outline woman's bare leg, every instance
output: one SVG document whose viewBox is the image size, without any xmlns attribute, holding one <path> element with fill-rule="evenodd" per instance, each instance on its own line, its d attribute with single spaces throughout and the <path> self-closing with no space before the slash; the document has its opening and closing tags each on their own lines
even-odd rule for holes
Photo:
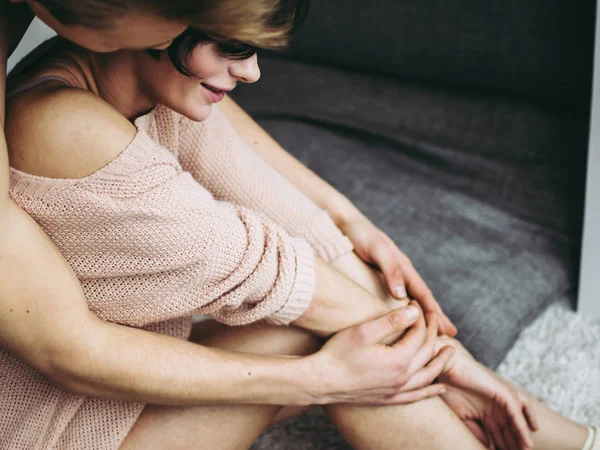
<svg viewBox="0 0 600 450">
<path fill-rule="evenodd" d="M 535 450 L 581 450 L 586 440 L 588 433 L 588 429 L 566 418 L 544 405 L 528 394 L 525 393 L 530 400 L 531 405 L 538 422 L 539 428 L 538 432 L 533 433 L 534 447 Z"/>
<path fill-rule="evenodd" d="M 530 400 L 540 428 L 533 436 L 535 449 L 552 450 L 581 450 L 587 437 L 588 429 L 562 416 L 525 393 Z M 339 428 L 348 430 L 346 434 L 350 442 L 359 442 L 354 448 L 389 448 L 382 445 L 373 445 L 373 441 L 365 442 L 360 438 L 369 427 L 377 427 L 377 424 L 389 423 L 388 418 L 392 418 L 392 423 L 402 423 L 403 428 L 411 422 L 411 407 L 395 408 L 397 407 L 371 409 L 351 408 L 334 406 L 327 408 Z M 389 297 L 379 275 L 354 254 L 344 256 L 333 263 L 337 269 L 375 295 L 387 301 L 391 307 L 399 303 Z M 448 430 L 448 436 L 433 436 L 425 429 L 422 434 L 427 439 L 434 443 L 436 438 L 451 439 L 450 434 L 459 428 L 450 424 L 452 420 L 448 419 L 450 423 L 444 427 L 436 425 L 437 429 Z M 439 405 L 433 406 L 440 399 L 429 399 L 418 404 L 419 409 L 424 402 L 430 404 L 432 408 L 444 409 Z M 410 425 L 411 430 L 418 429 L 420 422 Z M 402 441 L 403 437 L 398 433 L 394 433 L 395 438 Z M 435 444 L 431 444 L 431 448 L 443 448 Z M 461 444 L 455 448 L 464 448 Z M 409 444 L 406 448 L 412 448 Z M 364 420 L 363 416 L 369 419 Z"/>
<path fill-rule="evenodd" d="M 249 405 L 178 407 L 148 405 L 125 440 L 122 449 L 186 449 L 196 445 L 217 450 L 247 449 L 257 437 L 274 419 L 281 407 Z M 426 450 L 454 450 L 460 442 L 460 449 L 483 449 L 470 433 L 439 398 L 406 406 L 378 408 L 343 405 L 326 408 L 347 439 L 358 449 L 364 448 Z M 303 355 L 316 351 L 322 343 L 307 332 L 293 327 L 277 327 L 264 324 L 256 324 L 244 327 L 229 328 L 211 321 L 196 324 L 189 340 L 200 344 L 236 351 L 261 354 Z M 353 254 L 339 259 L 338 269 L 351 277 L 356 274 L 356 281 L 370 291 L 381 297 L 385 296 L 378 276 Z M 437 433 L 440 429 L 444 430 L 443 434 Z"/>
<path fill-rule="evenodd" d="M 480 450 L 485 449 L 475 437 L 440 398 L 430 398 L 409 405 L 377 407 L 340 405 L 329 405 L 325 409 L 340 432 L 355 450 L 389 450 L 406 449 L 453 450 L 457 449 L 466 450 Z"/>
<path fill-rule="evenodd" d="M 378 407 L 347 405 L 330 405 L 324 408 L 340 432 L 356 450 L 377 448 L 379 450 L 398 449 L 484 449 L 480 443 L 440 398 L 431 398 L 410 405 Z M 408 301 L 397 301 L 387 293 L 380 275 L 365 264 L 354 252 L 341 257 L 332 263 L 336 269 L 384 301 L 392 308 L 404 306 Z"/>
<path fill-rule="evenodd" d="M 449 408 L 439 399 L 435 398 L 404 406 L 370 407 L 347 405 L 331 405 L 325 408 L 344 436 L 357 450 L 364 449 L 478 449 L 483 448 Z M 123 449 L 178 449 L 200 445 L 204 448 L 219 449 L 246 449 L 274 419 L 281 407 L 245 405 L 188 407 L 168 407 L 148 405 L 123 445 Z M 263 324 L 231 328 L 209 321 L 195 326 L 190 340 L 206 345 L 232 350 L 252 353 L 302 355 L 316 351 L 322 345 L 318 339 L 295 327 L 275 327 Z M 534 402 L 541 430 L 535 434 L 536 449 L 580 449 L 587 435 L 586 430 L 553 412 L 538 402 Z M 335 261 L 338 269 L 370 291 L 382 298 L 386 297 L 378 274 L 352 254 Z M 390 300 L 391 307 L 399 303 Z"/>
</svg>

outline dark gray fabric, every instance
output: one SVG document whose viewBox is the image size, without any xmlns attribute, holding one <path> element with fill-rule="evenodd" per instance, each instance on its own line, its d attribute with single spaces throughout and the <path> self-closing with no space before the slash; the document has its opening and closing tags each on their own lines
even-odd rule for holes
<svg viewBox="0 0 600 450">
<path fill-rule="evenodd" d="M 251 450 L 353 450 L 339 434 L 329 419 L 322 413 L 320 409 L 315 409 L 297 418 L 273 426 L 258 439 L 251 448 Z"/>
<path fill-rule="evenodd" d="M 386 73 L 409 79 L 506 92 L 585 109 L 588 105 L 591 80 L 595 10 L 595 0 L 580 0 L 571 5 L 559 0 L 429 0 L 312 0 L 309 16 L 293 42 L 291 54 L 296 58 L 371 72 Z"/>
<path fill-rule="evenodd" d="M 586 114 L 575 114 L 560 108 L 544 107 L 524 100 L 445 89 L 429 85 L 404 83 L 394 78 L 353 72 L 294 61 L 262 58 L 261 65 L 263 75 L 261 81 L 251 86 L 239 86 L 234 97 L 252 114 L 260 119 L 284 117 L 296 122 L 315 123 L 338 134 L 353 133 L 363 139 L 366 159 L 385 157 L 368 148 L 374 143 L 381 143 L 405 155 L 398 172 L 418 173 L 434 184 L 466 194 L 568 239 L 579 240 L 582 212 L 588 132 L 588 118 Z M 301 152 L 306 149 L 297 143 L 296 132 L 290 124 L 290 137 L 282 136 L 291 151 Z M 326 178 L 339 161 L 331 157 L 320 169 Z M 327 159 L 328 145 L 315 143 L 314 152 L 322 152 Z"/>
</svg>

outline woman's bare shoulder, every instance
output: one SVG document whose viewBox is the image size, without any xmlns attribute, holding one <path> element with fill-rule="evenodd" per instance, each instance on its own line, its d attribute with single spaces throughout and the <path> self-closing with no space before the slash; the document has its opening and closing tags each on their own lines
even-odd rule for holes
<svg viewBox="0 0 600 450">
<path fill-rule="evenodd" d="M 135 137 L 136 129 L 129 121 L 103 100 L 91 93 L 82 89 L 47 84 L 27 91 L 17 96 L 7 104 L 6 123 L 5 128 L 11 166 L 26 173 L 53 178 L 82 178 L 95 172 L 117 157 Z"/>
</svg>

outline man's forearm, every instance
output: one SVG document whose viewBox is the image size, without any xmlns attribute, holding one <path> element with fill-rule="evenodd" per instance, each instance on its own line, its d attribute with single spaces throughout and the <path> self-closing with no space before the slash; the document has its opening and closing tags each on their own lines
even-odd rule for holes
<svg viewBox="0 0 600 450">
<path fill-rule="evenodd" d="M 282 147 L 273 139 L 247 114 L 228 96 L 219 105 L 238 133 L 251 147 L 259 155 L 274 169 L 287 179 L 295 188 L 299 190 L 316 204 L 327 211 L 338 226 L 346 222 L 352 221 L 364 217 L 361 213 L 346 197 L 300 162 Z"/>
<path fill-rule="evenodd" d="M 73 373 L 54 372 L 54 379 L 71 391 L 115 400 L 168 405 L 240 404 L 275 404 L 306 405 L 320 402 L 311 382 L 309 360 L 305 358 L 297 358 L 236 353 L 203 346 L 165 335 L 99 321 L 88 335 L 93 345 L 87 343 L 79 353 L 81 358 Z M 60 367 L 70 367 L 68 363 Z M 68 358 L 74 355 L 64 355 Z"/>
</svg>

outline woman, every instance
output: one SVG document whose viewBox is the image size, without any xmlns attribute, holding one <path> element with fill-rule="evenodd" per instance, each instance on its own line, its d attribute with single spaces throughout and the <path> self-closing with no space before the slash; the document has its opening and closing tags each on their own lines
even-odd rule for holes
<svg viewBox="0 0 600 450">
<path fill-rule="evenodd" d="M 350 252 L 353 247 L 324 213 L 253 155 L 214 105 L 239 81 L 252 83 L 260 76 L 252 47 L 190 30 L 177 39 L 167 51 L 127 52 L 99 55 L 69 45 L 59 44 L 45 59 L 21 70 L 12 83 L 12 98 L 8 106 L 7 136 L 11 150 L 11 194 L 16 202 L 40 222 L 79 275 L 92 311 L 102 319 L 159 332 L 226 350 L 259 354 L 314 355 L 289 361 L 304 361 L 302 376 L 311 382 L 290 387 L 273 359 L 252 355 L 272 381 L 267 394 L 243 389 L 237 398 L 217 389 L 208 402 L 222 406 L 167 407 L 126 402 L 128 395 L 108 401 L 70 393 L 16 363 L 6 352 L 0 353 L 4 366 L 10 365 L 3 414 L 22 417 L 29 406 L 49 416 L 42 445 L 59 447 L 168 448 L 191 445 L 201 437 L 203 448 L 246 448 L 279 409 L 271 404 L 333 404 L 326 408 L 342 432 L 356 448 L 406 448 L 396 430 L 400 425 L 408 427 L 415 412 L 428 412 L 445 436 L 430 428 L 409 448 L 482 448 L 438 400 L 385 408 L 346 406 L 344 372 L 335 356 L 340 352 L 360 354 L 361 334 L 352 329 L 337 334 L 320 350 L 315 334 L 324 336 L 388 312 L 386 305 L 312 256 L 312 250 L 368 290 L 384 298 L 378 277 Z M 445 400 L 479 437 L 507 448 L 582 448 L 588 431 L 565 420 L 509 387 L 472 360 L 456 341 L 436 337 L 437 319 L 430 315 L 425 346 L 438 350 L 447 344 L 459 349 L 440 377 L 448 384 Z M 415 398 L 404 395 L 445 364 L 452 352 L 443 351 L 423 371 L 414 371 L 401 393 L 382 390 L 385 374 L 368 373 L 373 382 L 360 400 L 401 405 Z M 207 313 L 236 329 L 202 324 L 190 332 L 192 314 Z M 249 324 L 262 318 L 274 324 L 294 323 L 313 332 Z M 75 108 L 77 114 L 61 128 L 46 125 Z M 428 363 L 436 351 L 417 351 L 413 360 L 418 367 Z M 422 316 L 402 340 L 405 344 L 426 326 Z M 402 326 L 378 336 L 378 340 L 397 342 Z M 102 426 L 103 441 L 91 440 L 89 428 Z M 328 298 L 326 313 L 312 306 L 319 298 Z M 43 397 L 54 402 L 48 409 L 38 406 Z M 537 430 L 535 415 L 541 428 L 532 441 L 528 429 Z M 339 343 L 355 342 L 354 353 Z M 226 380 L 228 365 L 217 373 Z M 364 361 L 363 372 L 375 367 Z M 23 388 L 31 402 L 23 401 Z M 12 436 L 14 449 L 21 443 Z M 483 421 L 483 430 L 473 421 Z"/>
</svg>

